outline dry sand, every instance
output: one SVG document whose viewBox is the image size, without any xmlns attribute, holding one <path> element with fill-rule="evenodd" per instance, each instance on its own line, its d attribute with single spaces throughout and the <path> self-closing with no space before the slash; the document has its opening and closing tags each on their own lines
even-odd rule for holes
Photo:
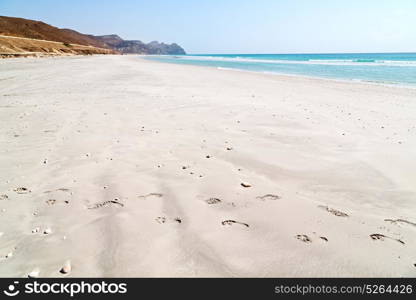
<svg viewBox="0 0 416 300">
<path fill-rule="evenodd" d="M 0 277 L 26 276 L 33 271 L 41 277 L 85 276 L 160 277 L 219 276 L 223 277 L 416 276 L 416 90 L 346 82 L 257 74 L 151 62 L 131 56 L 85 57 L 5 60 L 0 62 L 0 196 L 0 257 Z M 68 260 L 72 263 L 68 275 L 58 273 Z"/>
</svg>

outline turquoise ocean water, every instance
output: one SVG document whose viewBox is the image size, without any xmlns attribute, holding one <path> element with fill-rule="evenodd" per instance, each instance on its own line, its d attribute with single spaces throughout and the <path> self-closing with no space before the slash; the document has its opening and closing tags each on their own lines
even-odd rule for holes
<svg viewBox="0 0 416 300">
<path fill-rule="evenodd" d="M 180 55 L 181 56 L 170 55 L 146 57 L 148 59 L 171 63 L 196 65 L 256 72 L 307 76 L 343 80 L 352 80 L 376 83 L 409 86 L 416 87 L 416 53 L 368 53 L 364 54 L 233 54 Z"/>
</svg>

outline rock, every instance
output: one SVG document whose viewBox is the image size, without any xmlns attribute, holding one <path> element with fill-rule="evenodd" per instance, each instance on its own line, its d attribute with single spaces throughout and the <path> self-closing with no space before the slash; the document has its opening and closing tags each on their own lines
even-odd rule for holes
<svg viewBox="0 0 416 300">
<path fill-rule="evenodd" d="M 3 194 L 1 195 L 0 196 L 0 200 L 6 200 L 10 197 L 7 196 L 9 195 Z"/>
<path fill-rule="evenodd" d="M 9 258 L 13 257 L 13 252 L 10 252 L 4 257 Z"/>
<path fill-rule="evenodd" d="M 252 185 L 248 183 L 243 183 L 245 182 L 241 183 L 241 186 L 245 188 L 249 188 L 253 186 Z"/>
<path fill-rule="evenodd" d="M 38 226 L 36 229 L 35 227 L 32 231 L 32 233 L 37 233 L 41 230 L 40 229 Z"/>
<path fill-rule="evenodd" d="M 37 268 L 35 269 L 28 274 L 28 278 L 38 278 L 40 273 L 40 270 Z"/>
<path fill-rule="evenodd" d="M 71 264 L 72 263 L 68 260 L 69 261 L 66 261 L 60 271 L 60 273 L 65 274 L 66 274 L 70 273 L 72 269 Z"/>
</svg>

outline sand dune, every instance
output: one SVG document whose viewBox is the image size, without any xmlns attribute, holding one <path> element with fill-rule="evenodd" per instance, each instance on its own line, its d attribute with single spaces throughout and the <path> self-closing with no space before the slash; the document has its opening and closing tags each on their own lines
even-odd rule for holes
<svg viewBox="0 0 416 300">
<path fill-rule="evenodd" d="M 146 277 L 175 276 L 267 277 L 366 276 L 416 276 L 416 270 L 416 116 L 416 90 L 364 84 L 257 74 L 150 62 L 135 57 L 103 56 L 86 57 L 2 60 L 0 66 L 0 276 L 83 277 L 95 276 Z"/>
</svg>

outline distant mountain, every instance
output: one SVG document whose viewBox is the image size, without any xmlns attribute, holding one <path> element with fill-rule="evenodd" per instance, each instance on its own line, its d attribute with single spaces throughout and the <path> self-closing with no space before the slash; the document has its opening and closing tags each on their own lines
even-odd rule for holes
<svg viewBox="0 0 416 300">
<path fill-rule="evenodd" d="M 160 43 L 156 41 L 154 41 L 146 45 L 149 47 L 150 54 L 164 54 L 181 55 L 185 55 L 186 53 L 184 49 L 177 44 L 176 43 L 170 44 Z"/>
<path fill-rule="evenodd" d="M 109 48 L 113 48 L 120 43 L 124 41 L 122 38 L 117 35 L 113 34 L 114 35 L 110 35 L 96 36 L 90 35 L 90 37 L 101 42 L 102 43 L 107 47 Z"/>
<path fill-rule="evenodd" d="M 61 29 L 39 21 L 30 20 L 19 18 L 0 16 L 0 35 L 50 41 L 59 42 L 67 44 L 73 44 L 90 46 L 99 48 L 112 49 L 113 53 L 134 54 L 185 54 L 185 50 L 176 44 L 169 44 L 154 42 L 146 44 L 140 41 L 124 40 L 117 35 L 106 35 L 102 36 L 86 35 L 70 29 Z M 10 44 L 7 48 L 10 49 Z"/>
<path fill-rule="evenodd" d="M 105 44 L 107 47 L 117 51 L 124 54 L 147 54 L 151 55 L 154 54 L 158 55 L 162 54 L 182 55 L 186 54 L 185 50 L 181 47 L 175 43 L 171 44 L 160 43 L 156 41 L 151 42 L 146 44 L 138 40 L 124 40 L 116 35 L 105 35 L 103 36 L 94 36 L 95 39 Z"/>
</svg>

